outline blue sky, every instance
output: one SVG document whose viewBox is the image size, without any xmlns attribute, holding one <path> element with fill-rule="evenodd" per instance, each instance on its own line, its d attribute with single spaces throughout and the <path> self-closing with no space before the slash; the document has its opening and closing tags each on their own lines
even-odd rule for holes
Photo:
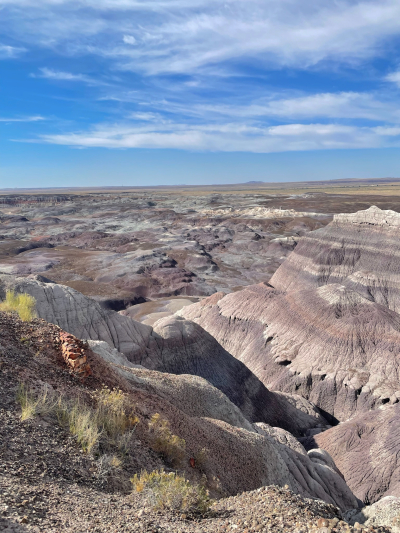
<svg viewBox="0 0 400 533">
<path fill-rule="evenodd" d="M 281 181 L 317 179 L 400 176 L 400 0 L 167 0 L 0 0 L 0 187 L 139 185 L 242 182 L 250 180 Z"/>
</svg>

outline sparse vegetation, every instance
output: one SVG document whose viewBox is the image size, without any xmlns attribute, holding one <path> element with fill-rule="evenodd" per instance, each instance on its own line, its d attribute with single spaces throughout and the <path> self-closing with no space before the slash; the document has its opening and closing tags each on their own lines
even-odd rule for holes
<svg viewBox="0 0 400 533">
<path fill-rule="evenodd" d="M 35 393 L 31 390 L 26 388 L 25 385 L 21 384 L 18 389 L 17 394 L 17 400 L 21 406 L 21 421 L 27 420 L 35 416 L 40 414 L 44 415 L 49 413 L 54 409 L 54 404 L 51 400 L 46 389 L 43 390 L 39 393 Z"/>
<path fill-rule="evenodd" d="M 55 411 L 60 425 L 68 428 L 70 432 L 75 438 L 84 451 L 88 453 L 92 452 L 98 445 L 102 432 L 99 426 L 95 410 L 89 407 L 80 400 L 71 400 L 67 401 L 60 396 L 56 404 Z"/>
<path fill-rule="evenodd" d="M 24 293 L 17 294 L 12 290 L 6 291 L 6 297 L 4 301 L 0 303 L 0 311 L 11 312 L 17 312 L 22 321 L 30 321 L 36 317 L 35 308 L 35 299 L 31 295 Z"/>
<path fill-rule="evenodd" d="M 162 418 L 160 414 L 156 413 L 151 419 L 149 423 L 149 430 L 152 447 L 155 451 L 162 454 L 173 466 L 178 467 L 181 465 L 185 457 L 186 445 L 185 440 L 173 434 L 170 429 L 170 425 L 168 420 Z"/>
<path fill-rule="evenodd" d="M 202 485 L 192 484 L 182 476 L 172 472 L 167 474 L 164 470 L 149 472 L 144 471 L 139 475 L 135 475 L 131 480 L 135 491 L 143 494 L 153 508 L 158 509 L 165 509 L 194 514 L 203 514 L 207 512 L 213 502 L 210 499 L 207 489 Z"/>
<path fill-rule="evenodd" d="M 132 430 L 138 422 L 138 418 L 133 413 L 133 408 L 129 406 L 127 395 L 121 391 L 116 389 L 111 390 L 105 387 L 91 394 L 96 403 L 94 407 L 90 406 L 80 398 L 68 399 L 61 395 L 49 394 L 46 389 L 39 392 L 28 389 L 22 384 L 17 392 L 17 399 L 21 406 L 21 420 L 26 420 L 40 414 L 51 414 L 56 417 L 60 425 L 67 427 L 85 452 L 90 453 L 100 446 L 105 451 L 113 447 L 126 451 L 132 436 Z"/>
<path fill-rule="evenodd" d="M 135 415 L 131 404 L 126 393 L 119 389 L 114 388 L 112 390 L 107 387 L 103 388 L 92 393 L 92 398 L 96 401 L 97 407 L 96 411 L 97 423 L 112 441 L 117 442 L 119 438 L 129 430 L 135 427 L 139 420 Z"/>
</svg>

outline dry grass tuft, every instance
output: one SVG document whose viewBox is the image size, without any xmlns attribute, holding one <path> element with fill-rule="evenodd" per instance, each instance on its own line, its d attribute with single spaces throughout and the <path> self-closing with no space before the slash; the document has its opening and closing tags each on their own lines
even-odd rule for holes
<svg viewBox="0 0 400 533">
<path fill-rule="evenodd" d="M 151 506 L 156 509 L 165 509 L 193 514 L 203 514 L 208 511 L 213 502 L 209 499 L 209 494 L 205 487 L 200 485 L 192 484 L 182 476 L 172 472 L 167 474 L 164 470 L 159 471 L 154 471 L 150 473 L 143 471 L 138 477 L 137 473 L 131 480 L 135 491 L 143 494 Z"/>
<path fill-rule="evenodd" d="M 36 317 L 35 308 L 35 299 L 30 295 L 25 293 L 17 294 L 12 290 L 8 290 L 6 294 L 6 299 L 0 303 L 0 311 L 11 312 L 17 312 L 22 321 L 30 321 Z"/>
<path fill-rule="evenodd" d="M 106 434 L 109 439 L 115 443 L 128 431 L 135 427 L 139 420 L 134 414 L 134 410 L 129 399 L 128 395 L 119 389 L 114 388 L 112 390 L 105 386 L 98 390 L 91 394 L 92 398 L 96 401 L 97 406 L 96 411 L 97 420 L 98 424 Z"/>
<path fill-rule="evenodd" d="M 63 397 L 59 397 L 55 407 L 55 413 L 61 426 L 68 427 L 71 434 L 74 436 L 81 447 L 86 453 L 90 453 L 98 447 L 99 442 L 102 432 L 97 420 L 96 411 L 85 404 L 79 399 L 66 401 Z"/>
<path fill-rule="evenodd" d="M 48 414 L 54 409 L 54 404 L 46 389 L 42 390 L 39 394 L 35 393 L 31 390 L 26 388 L 25 385 L 21 384 L 18 389 L 17 394 L 17 400 L 21 406 L 21 422 L 32 418 L 37 415 L 43 415 Z"/>
<path fill-rule="evenodd" d="M 170 429 L 169 421 L 162 418 L 160 414 L 156 413 L 151 419 L 149 423 L 149 431 L 152 448 L 157 452 L 162 454 L 173 466 L 178 467 L 181 465 L 185 457 L 186 445 L 185 440 L 173 434 Z"/>
<path fill-rule="evenodd" d="M 127 452 L 134 428 L 138 422 L 138 418 L 133 415 L 133 408 L 129 406 L 127 395 L 121 391 L 104 388 L 95 392 L 91 395 L 96 401 L 95 407 L 91 407 L 79 398 L 68 399 L 61 395 L 49 394 L 46 389 L 38 392 L 21 385 L 17 394 L 17 400 L 20 404 L 22 409 L 21 420 L 26 420 L 37 415 L 49 414 L 55 416 L 61 426 L 66 427 L 86 453 L 95 452 L 100 446 L 104 452 L 116 447 L 121 451 Z"/>
</svg>

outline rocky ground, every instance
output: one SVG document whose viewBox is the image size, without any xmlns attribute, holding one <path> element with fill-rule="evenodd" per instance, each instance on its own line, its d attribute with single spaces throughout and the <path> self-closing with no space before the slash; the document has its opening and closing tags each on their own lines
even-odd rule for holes
<svg viewBox="0 0 400 533">
<path fill-rule="evenodd" d="M 339 531 L 358 531 L 340 518 L 337 509 L 320 501 L 302 499 L 286 489 L 270 486 L 232 498 L 221 500 L 214 505 L 208 516 L 202 517 L 188 517 L 184 515 L 155 511 L 144 505 L 140 497 L 133 495 L 124 495 L 104 493 L 76 483 L 63 483 L 47 482 L 28 484 L 18 476 L 5 476 L 2 482 L 2 496 L 0 524 L 4 533 L 21 533 L 27 531 L 56 533 L 63 531 L 70 533 L 87 532 L 96 533 L 136 532 L 159 533 L 169 532 L 180 533 L 267 532 L 298 532 L 319 531 L 323 533 Z M 385 528 L 369 528 L 364 531 L 390 531 Z"/>
</svg>

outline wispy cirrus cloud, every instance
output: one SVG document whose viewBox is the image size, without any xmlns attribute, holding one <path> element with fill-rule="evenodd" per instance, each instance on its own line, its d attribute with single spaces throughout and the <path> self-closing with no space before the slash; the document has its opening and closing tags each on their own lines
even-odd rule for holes
<svg viewBox="0 0 400 533">
<path fill-rule="evenodd" d="M 300 95 L 283 98 L 278 94 L 272 94 L 267 97 L 257 99 L 245 105 L 201 105 L 194 108 L 199 114 L 208 112 L 214 115 L 247 118 L 285 118 L 290 120 L 297 119 L 312 119 L 317 117 L 327 119 L 361 119 L 375 121 L 383 121 L 396 122 L 400 121 L 400 112 L 397 102 L 397 98 L 385 99 L 376 94 L 355 92 L 339 92 L 337 93 L 320 93 L 308 95 Z"/>
<path fill-rule="evenodd" d="M 18 47 L 7 45 L 0 43 L 0 59 L 9 59 L 14 58 L 20 55 L 26 51 L 26 48 L 22 47 Z"/>
<path fill-rule="evenodd" d="M 19 117 L 0 117 L 0 122 L 10 123 L 19 122 L 37 122 L 41 121 L 46 120 L 45 117 L 39 116 L 41 115 L 35 115 L 37 116 Z"/>
<path fill-rule="evenodd" d="M 293 151 L 360 148 L 376 148 L 388 146 L 400 146 L 400 128 L 388 130 L 376 128 L 360 127 L 331 124 L 288 124 L 262 128 L 228 123 L 216 125 L 189 125 L 176 123 L 167 125 L 155 125 L 129 126 L 125 124 L 99 125 L 89 130 L 63 134 L 43 135 L 38 142 L 42 142 L 81 148 L 138 148 L 171 149 L 221 152 L 240 151 L 263 153 Z"/>
<path fill-rule="evenodd" d="M 39 73 L 31 73 L 31 77 L 45 78 L 58 81 L 77 82 L 81 82 L 93 86 L 108 86 L 109 83 L 94 78 L 87 75 L 78 73 L 78 74 L 68 72 L 58 71 L 44 67 L 39 69 Z"/>
<path fill-rule="evenodd" d="M 395 85 L 400 86 L 400 72 L 378 73 L 371 67 L 371 78 L 376 77 L 374 89 L 360 89 L 360 81 L 355 75 L 347 88 L 343 82 L 325 83 L 331 70 L 359 72 L 362 65 L 372 65 L 371 61 L 388 53 L 400 35 L 400 3 L 396 0 L 342 0 L 333 2 L 290 0 L 0 0 L 0 4 L 7 40 L 22 47 L 38 49 L 50 61 L 42 60 L 44 65 L 60 65 L 57 69 L 35 65 L 32 77 L 57 82 L 48 85 L 58 89 L 73 84 L 83 84 L 91 88 L 82 92 L 82 100 L 93 94 L 92 114 L 82 127 L 78 116 L 76 130 L 53 133 L 47 131 L 39 138 L 40 142 L 80 147 L 131 148 L 173 148 L 187 150 L 264 152 L 345 148 L 372 148 L 396 145 L 400 118 Z M 301 71 L 326 77 L 319 90 L 310 85 L 300 90 L 288 79 Z M 111 115 L 116 123 L 112 126 L 105 124 Z"/>
<path fill-rule="evenodd" d="M 254 61 L 258 66 L 269 65 L 308 68 L 327 61 L 350 64 L 385 54 L 386 46 L 400 33 L 400 3 L 396 0 L 343 0 L 339 2 L 287 0 L 180 0 L 170 1 L 90 0 L 0 0 L 8 34 L 23 43 L 47 47 L 72 55 L 91 54 L 115 59 L 117 67 L 150 74 L 166 72 L 187 74 L 218 65 L 235 71 L 246 60 Z"/>
</svg>

